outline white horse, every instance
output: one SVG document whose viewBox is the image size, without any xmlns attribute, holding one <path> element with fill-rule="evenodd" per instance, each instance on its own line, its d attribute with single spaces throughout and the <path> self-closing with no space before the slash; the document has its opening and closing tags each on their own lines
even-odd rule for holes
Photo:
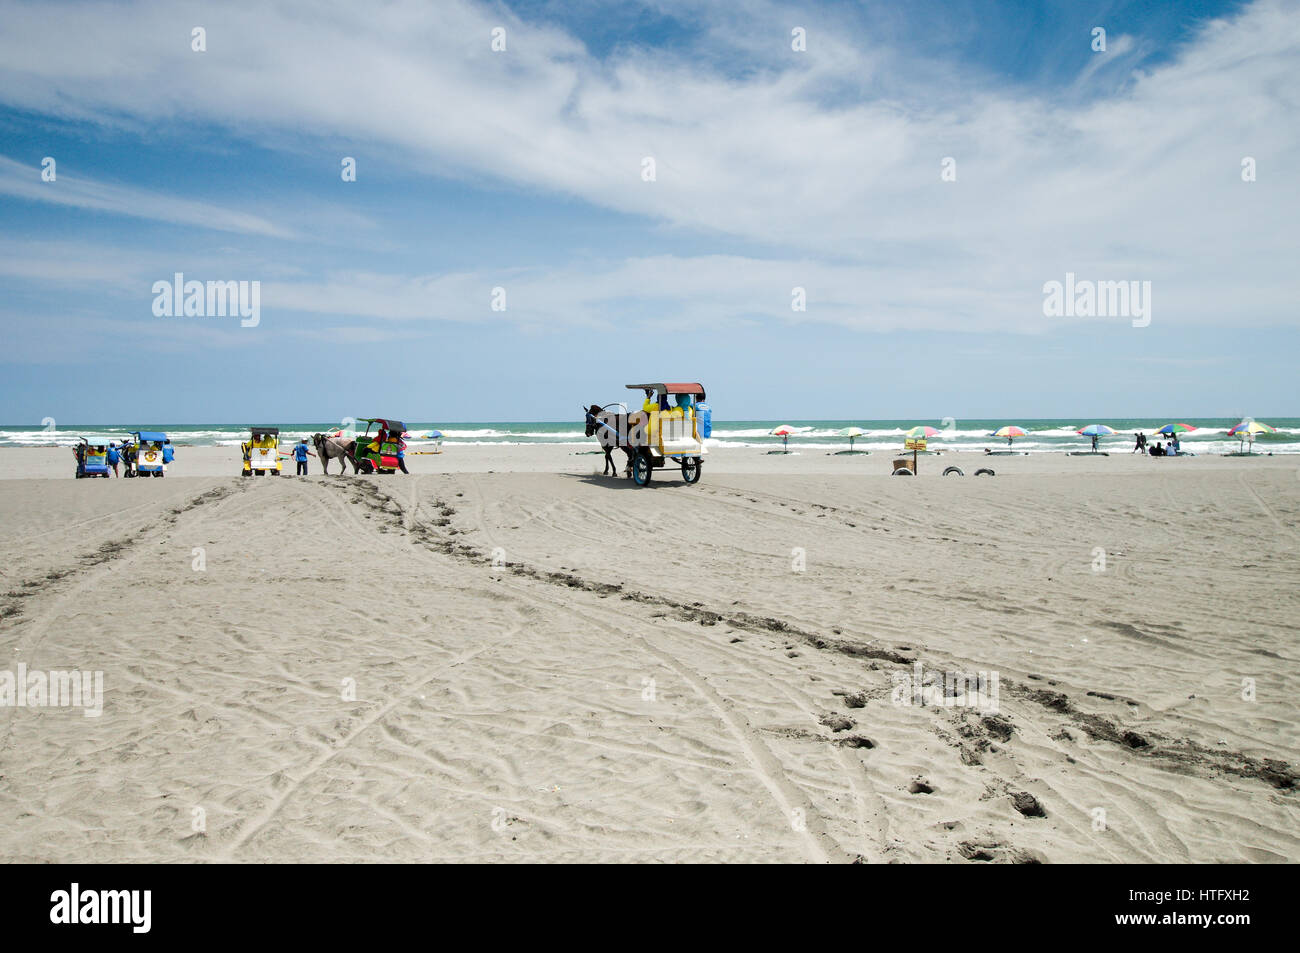
<svg viewBox="0 0 1300 953">
<path fill-rule="evenodd" d="M 312 440 L 325 473 L 328 474 L 328 464 L 331 459 L 339 459 L 341 472 L 346 473 L 347 462 L 352 462 L 354 474 L 358 469 L 355 457 L 356 440 L 338 435 L 329 435 L 317 433 L 312 435 Z"/>
</svg>

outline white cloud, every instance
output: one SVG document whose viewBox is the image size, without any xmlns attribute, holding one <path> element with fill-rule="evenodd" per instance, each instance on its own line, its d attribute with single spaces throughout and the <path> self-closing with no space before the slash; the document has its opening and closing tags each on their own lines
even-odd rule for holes
<svg viewBox="0 0 1300 953">
<path fill-rule="evenodd" d="M 790 62 L 787 17 L 759 3 L 713 26 L 717 55 L 699 61 L 671 52 L 632 49 L 602 63 L 562 32 L 525 23 L 493 6 L 409 1 L 374 7 L 341 2 L 314 4 L 311 13 L 263 4 L 4 4 L 0 54 L 0 100 L 14 106 L 94 122 L 219 124 L 233 136 L 294 148 L 337 137 L 363 142 L 433 174 L 496 179 L 687 228 L 762 244 L 777 262 L 735 256 L 671 257 L 518 275 L 510 312 L 522 321 L 527 300 L 545 301 L 546 321 L 598 321 L 599 302 L 660 291 L 697 313 L 784 316 L 766 301 L 794 283 L 809 287 L 809 319 L 867 326 L 1042 330 L 1041 285 L 1072 270 L 1083 278 L 1152 280 L 1156 321 L 1294 323 L 1299 192 L 1293 172 L 1300 154 L 1295 76 L 1300 70 L 1300 20 L 1294 3 L 1262 0 L 1232 20 L 1212 24 L 1170 61 L 1102 98 L 1063 101 L 906 57 L 839 29 L 831 14 L 810 25 L 810 51 Z M 267 288 L 267 301 L 315 311 L 407 319 L 470 314 L 497 279 L 490 275 L 388 276 L 367 273 Z M 1259 161 L 1259 182 L 1242 183 L 1238 163 L 1248 154 Z M 509 52 L 490 52 L 489 29 L 506 25 Z M 640 161 L 647 154 L 658 160 L 658 182 L 640 181 Z M 192 25 L 207 28 L 208 53 L 190 52 Z M 957 158 L 958 182 L 941 183 L 939 161 Z M 1117 57 L 1143 40 L 1115 37 Z M 878 76 L 889 96 L 862 94 Z"/>
<path fill-rule="evenodd" d="M 0 154 L 0 194 L 29 201 L 50 203 L 182 225 L 196 226 L 223 231 L 280 238 L 293 237 L 291 232 L 259 216 L 213 204 L 194 201 L 155 191 L 109 183 L 78 175 L 64 166 L 60 168 L 56 160 L 54 181 L 42 181 L 40 167 L 30 167 Z"/>
</svg>

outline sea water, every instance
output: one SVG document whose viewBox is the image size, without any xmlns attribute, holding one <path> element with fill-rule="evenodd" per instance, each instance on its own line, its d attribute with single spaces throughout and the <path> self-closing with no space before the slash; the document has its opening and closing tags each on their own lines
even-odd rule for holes
<svg viewBox="0 0 1300 953">
<path fill-rule="evenodd" d="M 853 449 L 890 452 L 900 449 L 907 431 L 916 426 L 931 426 L 941 432 L 927 441 L 930 448 L 975 451 L 1008 449 L 1007 440 L 990 436 L 993 430 L 1012 423 L 1028 434 L 1013 441 L 1012 450 L 1036 452 L 1061 452 L 1090 448 L 1090 439 L 1075 432 L 1090 423 L 1104 423 L 1117 431 L 1116 436 L 1100 438 L 1101 449 L 1117 454 L 1133 449 L 1135 432 L 1145 432 L 1151 443 L 1163 438 L 1154 431 L 1172 421 L 1168 418 L 986 419 L 922 419 L 728 420 L 715 417 L 709 448 L 772 448 L 781 446 L 781 438 L 769 435 L 771 430 L 785 423 L 794 430 L 788 441 L 791 450 L 828 452 L 849 449 L 849 439 L 840 434 L 847 427 L 858 427 L 864 434 L 854 439 Z M 124 439 L 129 430 L 163 430 L 177 446 L 236 446 L 248 437 L 247 424 L 191 424 L 134 422 L 116 425 L 42 427 L 28 424 L 0 425 L 0 447 L 35 446 L 70 446 L 83 436 L 93 443 Z M 407 422 L 410 449 L 418 451 L 432 442 L 424 437 L 433 429 L 442 432 L 444 446 L 557 445 L 584 447 L 595 444 L 593 439 L 585 437 L 583 420 L 554 422 Z M 1183 450 L 1210 455 L 1239 449 L 1239 440 L 1225 434 L 1240 418 L 1178 418 L 1200 429 L 1178 436 Z M 1257 452 L 1300 453 L 1300 418 L 1272 417 L 1262 419 L 1279 432 L 1257 436 L 1254 447 Z M 333 433 L 341 428 L 338 422 L 301 423 L 279 423 L 282 441 L 293 442 L 317 432 Z"/>
</svg>

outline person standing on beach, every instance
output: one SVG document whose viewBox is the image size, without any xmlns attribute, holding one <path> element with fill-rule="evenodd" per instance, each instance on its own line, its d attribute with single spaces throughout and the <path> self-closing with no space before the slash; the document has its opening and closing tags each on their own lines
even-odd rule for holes
<svg viewBox="0 0 1300 953">
<path fill-rule="evenodd" d="M 1143 433 L 1139 432 L 1135 434 L 1135 446 L 1132 453 L 1144 453 L 1144 437 Z"/>
<path fill-rule="evenodd" d="M 106 452 L 106 463 L 116 477 L 120 476 L 118 469 L 120 458 L 120 453 L 115 442 L 110 442 Z"/>
<path fill-rule="evenodd" d="M 1091 438 L 1091 448 L 1094 453 L 1098 451 L 1098 446 L 1099 438 L 1095 433 Z"/>
<path fill-rule="evenodd" d="M 307 438 L 302 438 L 299 443 L 295 445 L 292 452 L 296 463 L 296 476 L 304 476 L 308 475 L 307 456 L 317 456 L 307 448 Z"/>
</svg>

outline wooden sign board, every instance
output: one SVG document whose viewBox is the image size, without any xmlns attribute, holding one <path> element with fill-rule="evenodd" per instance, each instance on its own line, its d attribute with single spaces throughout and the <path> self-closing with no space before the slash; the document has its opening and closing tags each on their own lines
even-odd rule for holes
<svg viewBox="0 0 1300 953">
<path fill-rule="evenodd" d="M 907 438 L 905 441 L 905 450 L 918 451 L 924 451 L 926 448 L 926 439 L 922 438 Z"/>
</svg>

